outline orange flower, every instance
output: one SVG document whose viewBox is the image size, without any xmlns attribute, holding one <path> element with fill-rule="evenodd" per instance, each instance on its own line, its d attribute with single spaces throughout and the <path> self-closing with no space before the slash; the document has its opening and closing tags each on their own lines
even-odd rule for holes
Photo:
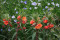
<svg viewBox="0 0 60 40">
<path fill-rule="evenodd" d="M 27 21 L 26 17 L 23 17 L 22 19 L 22 23 L 25 24 Z"/>
<path fill-rule="evenodd" d="M 23 16 L 22 21 L 26 21 L 27 20 L 25 16 L 24 18 Z"/>
<path fill-rule="evenodd" d="M 21 16 L 18 16 L 17 19 L 20 20 L 21 18 Z"/>
<path fill-rule="evenodd" d="M 8 21 L 4 21 L 4 24 L 7 25 L 8 25 Z"/>
<path fill-rule="evenodd" d="M 35 21 L 33 20 L 31 20 L 30 23 L 31 24 L 35 23 Z"/>
<path fill-rule="evenodd" d="M 42 24 L 38 24 L 34 27 L 37 29 L 40 29 L 42 26 Z"/>
</svg>

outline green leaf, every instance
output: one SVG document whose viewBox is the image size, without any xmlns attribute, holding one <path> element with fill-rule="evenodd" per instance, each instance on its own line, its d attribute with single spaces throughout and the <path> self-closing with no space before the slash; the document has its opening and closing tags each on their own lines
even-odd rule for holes
<svg viewBox="0 0 60 40">
<path fill-rule="evenodd" d="M 10 32 L 14 30 L 16 28 L 12 28 Z"/>
<path fill-rule="evenodd" d="M 35 31 L 32 35 L 32 40 L 34 40 L 35 36 L 36 36 L 36 32 Z"/>
<path fill-rule="evenodd" d="M 2 35 L 0 35 L 0 37 L 8 38 L 6 36 Z"/>
<path fill-rule="evenodd" d="M 42 40 L 42 38 L 39 38 L 39 40 Z"/>
<path fill-rule="evenodd" d="M 28 37 L 27 36 L 27 40 L 28 40 L 32 35 Z"/>
<path fill-rule="evenodd" d="M 58 34 L 59 35 L 55 34 L 54 35 L 58 38 L 60 38 L 60 35 Z"/>
<path fill-rule="evenodd" d="M 18 40 L 22 40 L 19 38 L 18 36 Z"/>
<path fill-rule="evenodd" d="M 15 36 L 17 32 L 15 32 L 12 37 L 12 40 L 13 40 L 13 39 Z"/>
<path fill-rule="evenodd" d="M 27 33 L 33 29 L 31 28 L 25 33 Z"/>
</svg>

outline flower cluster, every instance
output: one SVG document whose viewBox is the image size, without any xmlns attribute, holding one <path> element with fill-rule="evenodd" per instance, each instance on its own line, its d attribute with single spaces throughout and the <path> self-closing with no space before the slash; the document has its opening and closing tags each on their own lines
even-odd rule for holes
<svg viewBox="0 0 60 40">
<path fill-rule="evenodd" d="M 7 27 L 8 23 L 11 28 L 13 26 L 10 24 L 11 20 L 10 18 L 9 20 L 3 19 L 4 24 L 5 24 Z M 1 26 L 4 27 L 4 26 L 5 25 Z"/>
<path fill-rule="evenodd" d="M 49 25 L 42 27 L 45 29 L 49 29 L 55 26 L 54 25 L 54 24 L 49 23 L 47 19 L 45 19 L 43 18 L 47 18 L 45 17 L 41 18 L 43 19 L 43 23 L 47 24 L 48 22 L 49 24 Z"/>
<path fill-rule="evenodd" d="M 36 29 L 40 29 L 42 26 L 42 24 L 40 23 L 38 24 L 34 21 L 36 20 L 31 20 L 30 23 L 31 24 L 34 26 L 35 26 Z"/>
<path fill-rule="evenodd" d="M 45 18 L 47 17 L 43 17 L 42 20 L 44 21 L 41 21 L 45 24 L 47 24 L 48 23 L 50 24 L 46 26 L 44 25 L 43 29 L 49 29 L 55 26 L 54 25 L 54 24 L 49 23 L 50 22 Z M 31 25 L 36 27 L 33 28 L 38 29 L 40 29 L 43 25 L 44 24 L 38 23 L 40 21 L 36 22 L 35 21 L 33 18 L 30 22 Z"/>
<path fill-rule="evenodd" d="M 20 14 L 18 17 L 17 15 L 18 22 L 15 22 L 19 25 L 17 27 L 19 28 L 20 27 L 20 23 L 25 24 L 26 24 L 27 20 L 26 16 L 21 17 Z M 26 27 L 23 27 L 23 29 L 26 29 Z M 18 30 L 23 30 L 21 28 Z"/>
<path fill-rule="evenodd" d="M 41 21 L 39 17 L 38 16 L 38 21 L 36 22 L 33 18 L 30 22 L 31 26 L 36 26 L 33 28 L 38 29 L 42 28 L 43 25 L 43 24 L 37 22 Z M 25 24 L 26 24 L 27 20 L 26 16 L 23 16 L 23 17 L 19 15 L 18 17 L 17 15 L 17 23 L 16 21 L 18 29 L 19 27 L 20 27 L 20 23 Z M 52 24 L 48 22 L 50 21 L 47 20 L 45 16 L 41 19 L 44 20 L 42 22 L 46 24 L 48 23 L 49 23 L 49 24 L 49 25 L 43 27 L 45 29 L 49 29 L 55 26 L 53 25 L 55 24 Z M 12 28 L 12 25 L 8 22 L 11 22 L 11 20 L 7 21 L 6 19 L 3 19 L 4 24 L 7 25 L 9 24 Z M 22 28 L 25 29 L 27 28 L 25 27 Z M 21 29 L 19 29 L 19 30 L 23 30 Z M 3 25 L 2 27 L 4 27 Z M 15 18 L 15 17 L 14 16 L 14 18 Z"/>
<path fill-rule="evenodd" d="M 50 24 L 46 26 L 44 26 L 45 29 L 49 29 L 55 26 L 53 25 L 55 24 Z"/>
<path fill-rule="evenodd" d="M 20 21 L 22 21 L 23 25 L 24 24 L 27 22 L 27 18 L 25 16 L 21 18 L 21 16 L 19 16 L 16 18 Z M 20 22 L 16 22 L 19 24 Z"/>
<path fill-rule="evenodd" d="M 8 25 L 8 21 L 4 19 L 3 20 L 5 25 Z"/>
</svg>

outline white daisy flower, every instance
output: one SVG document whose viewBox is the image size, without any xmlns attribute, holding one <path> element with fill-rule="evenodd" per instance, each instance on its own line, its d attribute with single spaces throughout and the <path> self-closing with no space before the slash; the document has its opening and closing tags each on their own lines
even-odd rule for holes
<svg viewBox="0 0 60 40">
<path fill-rule="evenodd" d="M 36 6 L 38 4 L 36 2 L 32 2 L 32 5 Z"/>
<path fill-rule="evenodd" d="M 50 3 L 47 4 L 50 5 Z"/>
<path fill-rule="evenodd" d="M 56 3 L 56 6 L 59 7 L 59 5 L 60 4 Z"/>
<path fill-rule="evenodd" d="M 34 9 L 37 9 L 39 7 L 34 7 Z"/>
<path fill-rule="evenodd" d="M 41 3 L 38 3 L 38 6 L 41 6 Z"/>
<path fill-rule="evenodd" d="M 34 2 L 32 0 L 29 1 Z"/>
<path fill-rule="evenodd" d="M 13 18 L 15 18 L 14 14 L 12 17 Z"/>
<path fill-rule="evenodd" d="M 18 11 L 16 11 L 16 14 L 18 14 Z"/>
<path fill-rule="evenodd" d="M 14 22 L 17 22 L 17 20 L 14 20 Z"/>
<path fill-rule="evenodd" d="M 16 8 L 15 9 L 16 11 Z"/>
<path fill-rule="evenodd" d="M 29 9 L 31 10 L 33 8 L 30 7 Z"/>
<path fill-rule="evenodd" d="M 50 4 L 55 5 L 55 3 L 53 2 Z"/>
<path fill-rule="evenodd" d="M 45 6 L 46 10 L 48 7 L 49 6 Z"/>
</svg>

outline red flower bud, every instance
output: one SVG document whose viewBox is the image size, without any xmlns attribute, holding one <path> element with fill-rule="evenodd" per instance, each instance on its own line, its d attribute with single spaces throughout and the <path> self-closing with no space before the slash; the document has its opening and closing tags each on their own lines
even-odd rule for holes
<svg viewBox="0 0 60 40">
<path fill-rule="evenodd" d="M 12 25 L 10 23 L 9 25 L 12 27 Z"/>
<path fill-rule="evenodd" d="M 23 29 L 18 29 L 21 30 Z"/>
<path fill-rule="evenodd" d="M 19 28 L 20 26 L 21 25 L 16 26 Z"/>
<path fill-rule="evenodd" d="M 11 22 L 10 20 L 9 22 Z"/>
<path fill-rule="evenodd" d="M 17 22 L 18 25 L 20 22 Z"/>
<path fill-rule="evenodd" d="M 45 15 L 42 19 L 42 20 L 46 18 Z"/>
<path fill-rule="evenodd" d="M 44 26 L 45 29 L 48 29 L 48 26 Z"/>
<path fill-rule="evenodd" d="M 49 24 L 48 27 L 50 28 L 54 27 L 54 24 Z"/>
<path fill-rule="evenodd" d="M 3 21 L 6 21 L 4 18 Z"/>
<path fill-rule="evenodd" d="M 25 22 L 27 21 L 22 21 L 23 24 L 27 23 Z"/>
<path fill-rule="evenodd" d="M 26 29 L 26 27 L 23 27 L 23 29 Z"/>
<path fill-rule="evenodd" d="M 21 16 L 18 16 L 17 19 L 20 20 L 21 18 Z"/>
<path fill-rule="evenodd" d="M 3 24 L 2 27 L 5 27 Z"/>
<path fill-rule="evenodd" d="M 45 23 L 46 23 L 49 21 L 47 20 L 42 21 Z"/>
</svg>

